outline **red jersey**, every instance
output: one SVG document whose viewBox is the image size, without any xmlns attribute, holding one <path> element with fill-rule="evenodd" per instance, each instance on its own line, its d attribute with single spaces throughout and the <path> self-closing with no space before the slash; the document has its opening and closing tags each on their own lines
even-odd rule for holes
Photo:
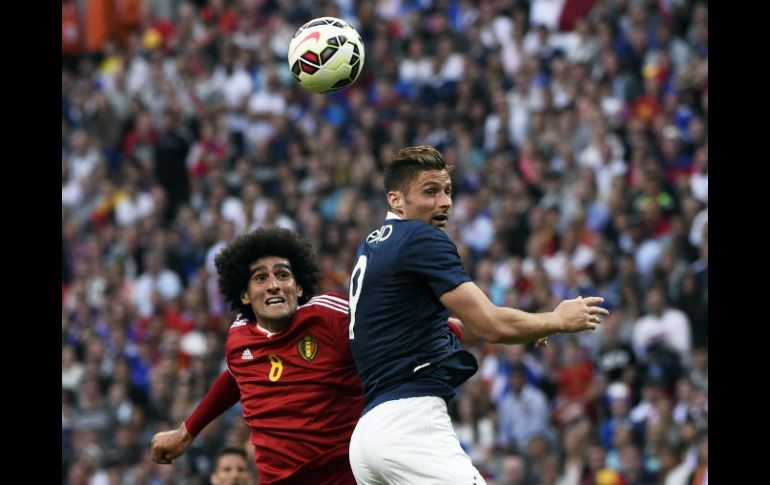
<svg viewBox="0 0 770 485">
<path fill-rule="evenodd" d="M 260 483 L 272 483 L 289 478 L 293 479 L 318 469 L 313 483 L 355 483 L 347 461 L 350 438 L 362 411 L 363 391 L 348 345 L 348 299 L 342 294 L 329 293 L 315 297 L 299 308 L 285 330 L 271 333 L 252 322 L 238 320 L 231 325 L 226 342 L 227 367 L 239 386 L 244 419 L 251 430 L 251 440 L 255 447 Z"/>
</svg>

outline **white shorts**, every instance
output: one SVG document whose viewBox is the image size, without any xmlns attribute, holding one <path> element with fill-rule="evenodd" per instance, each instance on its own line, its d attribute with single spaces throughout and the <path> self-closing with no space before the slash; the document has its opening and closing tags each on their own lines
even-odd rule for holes
<svg viewBox="0 0 770 485">
<path fill-rule="evenodd" d="M 352 470 L 359 485 L 400 484 L 431 485 L 481 485 L 486 483 L 461 446 L 452 426 L 445 402 L 442 398 L 427 396 L 387 401 L 372 409 L 359 420 L 352 435 L 349 454 Z"/>
</svg>

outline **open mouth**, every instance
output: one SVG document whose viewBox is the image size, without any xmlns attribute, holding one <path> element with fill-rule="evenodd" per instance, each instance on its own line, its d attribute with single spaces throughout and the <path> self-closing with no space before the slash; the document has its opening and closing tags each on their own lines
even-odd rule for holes
<svg viewBox="0 0 770 485">
<path fill-rule="evenodd" d="M 265 302 L 266 306 L 278 305 L 284 303 L 285 303 L 285 299 L 281 297 L 274 297 L 267 299 Z"/>
<path fill-rule="evenodd" d="M 448 215 L 444 214 L 439 215 L 433 216 L 433 220 L 434 220 L 440 223 L 446 223 L 448 220 Z"/>
</svg>

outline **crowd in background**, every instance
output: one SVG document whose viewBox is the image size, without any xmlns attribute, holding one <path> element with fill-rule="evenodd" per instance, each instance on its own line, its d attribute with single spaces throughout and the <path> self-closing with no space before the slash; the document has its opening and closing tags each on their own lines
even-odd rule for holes
<svg viewBox="0 0 770 485">
<path fill-rule="evenodd" d="M 320 290 L 345 292 L 356 246 L 386 215 L 381 168 L 399 148 L 424 144 L 436 146 L 453 166 L 454 204 L 448 230 L 470 274 L 495 303 L 535 312 L 552 310 L 559 300 L 588 294 L 603 296 L 611 314 L 597 331 L 551 338 L 548 347 L 488 345 L 469 336 L 463 345 L 476 354 L 481 368 L 449 405 L 460 441 L 489 484 L 611 485 L 708 483 L 708 2 L 677 0 L 189 0 L 62 0 L 62 470 L 63 484 L 206 484 L 215 455 L 226 446 L 252 448 L 238 405 L 206 428 L 173 466 L 153 465 L 148 453 L 152 434 L 179 426 L 224 367 L 224 340 L 233 317 L 217 289 L 213 257 L 232 237 L 259 227 L 280 226 L 296 230 L 314 245 L 324 274 Z M 319 15 L 344 18 L 360 32 L 367 54 L 360 80 L 340 93 L 315 95 L 298 86 L 287 67 L 286 50 L 296 27 Z"/>
</svg>

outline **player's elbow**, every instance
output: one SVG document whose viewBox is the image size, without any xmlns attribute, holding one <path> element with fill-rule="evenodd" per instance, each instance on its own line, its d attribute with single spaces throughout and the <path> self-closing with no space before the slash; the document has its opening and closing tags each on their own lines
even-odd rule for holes
<svg viewBox="0 0 770 485">
<path fill-rule="evenodd" d="M 510 343 L 511 339 L 519 337 L 518 333 L 514 327 L 507 325 L 504 319 L 504 315 L 500 314 L 498 307 L 490 306 L 489 308 L 485 308 L 471 315 L 466 315 L 462 320 L 470 331 L 479 338 L 490 343 Z"/>
<path fill-rule="evenodd" d="M 495 343 L 512 344 L 522 343 L 526 341 L 526 337 L 519 326 L 511 323 L 502 309 L 497 308 L 498 311 L 492 312 L 491 317 L 491 324 L 489 334 L 490 338 L 489 342 Z"/>
<path fill-rule="evenodd" d="M 484 339 L 491 343 L 514 344 L 522 343 L 526 340 L 524 338 L 517 329 L 500 323 L 497 323 L 489 333 L 489 339 Z"/>
<path fill-rule="evenodd" d="M 487 342 L 494 343 L 500 343 L 505 338 L 503 334 L 496 327 L 492 326 L 484 326 L 484 327 L 472 329 L 473 333 L 479 338 Z"/>
<path fill-rule="evenodd" d="M 498 329 L 490 331 L 489 336 L 485 340 L 491 343 L 495 343 L 496 344 L 501 343 L 505 343 L 507 337 L 505 333 Z"/>
</svg>

